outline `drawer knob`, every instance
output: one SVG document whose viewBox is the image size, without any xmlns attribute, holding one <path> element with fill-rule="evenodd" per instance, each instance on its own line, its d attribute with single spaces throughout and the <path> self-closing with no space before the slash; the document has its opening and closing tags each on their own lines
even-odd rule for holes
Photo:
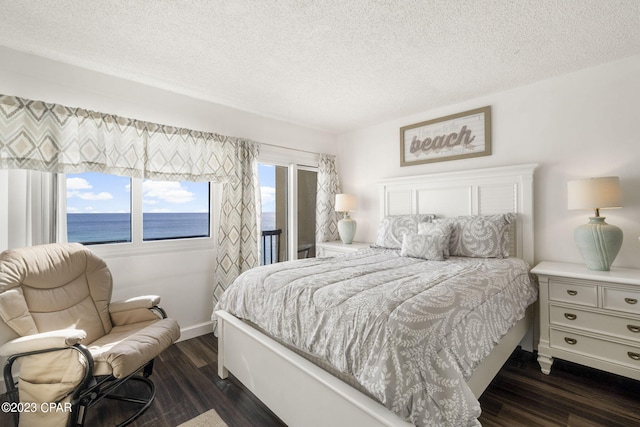
<svg viewBox="0 0 640 427">
<path fill-rule="evenodd" d="M 629 304 L 635 304 L 639 301 L 637 299 L 633 298 L 625 298 L 625 302 Z"/>
<path fill-rule="evenodd" d="M 567 343 L 571 345 L 575 345 L 577 342 L 577 340 L 573 338 L 565 337 L 564 339 L 566 343 Z M 640 358 L 640 355 L 638 355 L 639 356 Z"/>
<path fill-rule="evenodd" d="M 629 352 L 627 353 L 630 358 L 637 361 L 640 361 L 640 354 L 638 353 L 633 352 Z"/>
<path fill-rule="evenodd" d="M 627 325 L 628 330 L 634 333 L 640 333 L 640 326 L 632 325 Z"/>
<path fill-rule="evenodd" d="M 567 292 L 570 296 L 574 296 L 577 295 L 578 292 L 574 290 L 567 290 Z"/>
<path fill-rule="evenodd" d="M 564 313 L 565 318 L 569 320 L 576 320 L 577 316 L 577 315 L 569 313 Z"/>
</svg>

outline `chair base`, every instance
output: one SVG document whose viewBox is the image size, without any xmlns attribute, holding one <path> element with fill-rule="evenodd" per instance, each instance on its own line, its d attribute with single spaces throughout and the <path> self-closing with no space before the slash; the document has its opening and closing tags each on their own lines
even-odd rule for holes
<svg viewBox="0 0 640 427">
<path fill-rule="evenodd" d="M 87 359 L 89 366 L 85 378 L 74 392 L 71 401 L 71 410 L 67 423 L 67 427 L 83 427 L 88 410 L 105 398 L 142 405 L 133 415 L 117 425 L 119 427 L 128 425 L 144 413 L 152 404 L 156 396 L 155 386 L 149 378 L 153 370 L 153 360 L 126 377 L 117 380 L 114 376 L 91 377 L 88 373 L 93 371 L 93 363 L 91 359 Z M 46 350 L 10 356 L 6 362 L 4 369 L 4 377 L 7 388 L 7 399 L 13 403 L 19 403 L 19 394 L 17 384 L 13 382 L 12 371 L 13 364 L 18 357 L 52 351 Z M 140 398 L 117 394 L 114 392 L 130 381 L 138 381 L 144 384 L 149 392 L 147 398 Z M 83 345 L 77 345 L 71 348 L 76 350 L 90 358 L 88 350 Z M 18 427 L 20 421 L 18 412 L 13 412 L 13 424 Z"/>
<path fill-rule="evenodd" d="M 141 407 L 131 416 L 116 426 L 120 427 L 128 425 L 142 415 L 152 404 L 155 398 L 155 386 L 152 381 L 145 377 L 135 376 L 126 381 L 138 381 L 145 384 L 148 388 L 149 392 L 149 396 L 147 399 L 137 398 L 112 394 L 104 396 L 106 399 L 117 400 L 141 405 Z"/>
<path fill-rule="evenodd" d="M 142 415 L 152 404 L 156 396 L 155 386 L 152 381 L 148 378 L 151 374 L 153 366 L 153 359 L 142 368 L 127 377 L 120 379 L 116 379 L 111 376 L 102 378 L 81 393 L 79 398 L 73 405 L 71 413 L 76 415 L 70 417 L 68 421 L 68 427 L 77 427 L 84 426 L 84 424 L 88 410 L 106 398 L 112 400 L 116 400 L 142 405 L 135 413 L 125 420 L 117 425 L 117 427 L 126 426 Z M 131 381 L 139 382 L 145 385 L 148 390 L 148 397 L 144 398 L 135 397 L 117 394 L 116 391 L 122 386 Z M 142 375 L 138 374 L 142 371 Z"/>
</svg>

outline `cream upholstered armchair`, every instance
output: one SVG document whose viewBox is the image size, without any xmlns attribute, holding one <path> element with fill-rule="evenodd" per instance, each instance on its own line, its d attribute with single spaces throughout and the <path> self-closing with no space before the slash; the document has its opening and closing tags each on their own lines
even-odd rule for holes
<svg viewBox="0 0 640 427">
<path fill-rule="evenodd" d="M 0 330 L 4 336 L 13 332 L 14 337 L 0 346 L 0 356 L 7 357 L 4 372 L 4 377 L 8 398 L 13 407 L 14 423 L 23 426 L 84 425 L 85 411 L 106 396 L 140 404 L 140 409 L 120 425 L 128 424 L 150 406 L 155 396 L 155 389 L 148 377 L 152 373 L 153 359 L 178 339 L 180 334 L 178 323 L 166 317 L 165 312 L 157 306 L 160 300 L 158 296 L 148 296 L 112 303 L 112 276 L 105 262 L 81 244 L 49 244 L 1 252 L 0 257 Z M 126 397 L 113 392 L 128 380 L 142 381 L 149 388 L 147 397 Z M 13 366 L 16 361 L 19 366 L 17 383 L 14 378 Z"/>
</svg>

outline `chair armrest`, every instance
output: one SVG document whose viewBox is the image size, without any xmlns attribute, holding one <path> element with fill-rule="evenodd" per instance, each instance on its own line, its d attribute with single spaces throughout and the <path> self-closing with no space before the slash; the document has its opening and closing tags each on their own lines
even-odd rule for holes
<svg viewBox="0 0 640 427">
<path fill-rule="evenodd" d="M 160 296 L 150 295 L 146 296 L 141 296 L 113 302 L 109 303 L 109 313 L 116 313 L 138 309 L 150 309 L 159 304 L 160 300 Z"/>
<path fill-rule="evenodd" d="M 109 312 L 114 326 L 121 326 L 146 321 L 155 320 L 166 317 L 165 311 L 156 305 L 161 301 L 159 296 L 150 295 L 131 298 L 130 299 L 113 302 L 109 305 Z"/>
<path fill-rule="evenodd" d="M 70 347 L 79 343 L 86 338 L 86 331 L 77 329 L 63 329 L 21 337 L 7 342 L 0 347 L 0 356 L 6 357 L 17 354 L 41 351 L 52 349 Z"/>
</svg>

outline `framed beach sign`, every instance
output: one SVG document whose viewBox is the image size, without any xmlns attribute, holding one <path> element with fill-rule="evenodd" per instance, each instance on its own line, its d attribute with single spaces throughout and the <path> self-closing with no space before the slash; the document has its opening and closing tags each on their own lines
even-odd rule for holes
<svg viewBox="0 0 640 427">
<path fill-rule="evenodd" d="M 405 166 L 491 155 L 491 106 L 484 107 L 419 123 L 406 126 L 400 128 L 400 144 L 401 166 Z"/>
</svg>

